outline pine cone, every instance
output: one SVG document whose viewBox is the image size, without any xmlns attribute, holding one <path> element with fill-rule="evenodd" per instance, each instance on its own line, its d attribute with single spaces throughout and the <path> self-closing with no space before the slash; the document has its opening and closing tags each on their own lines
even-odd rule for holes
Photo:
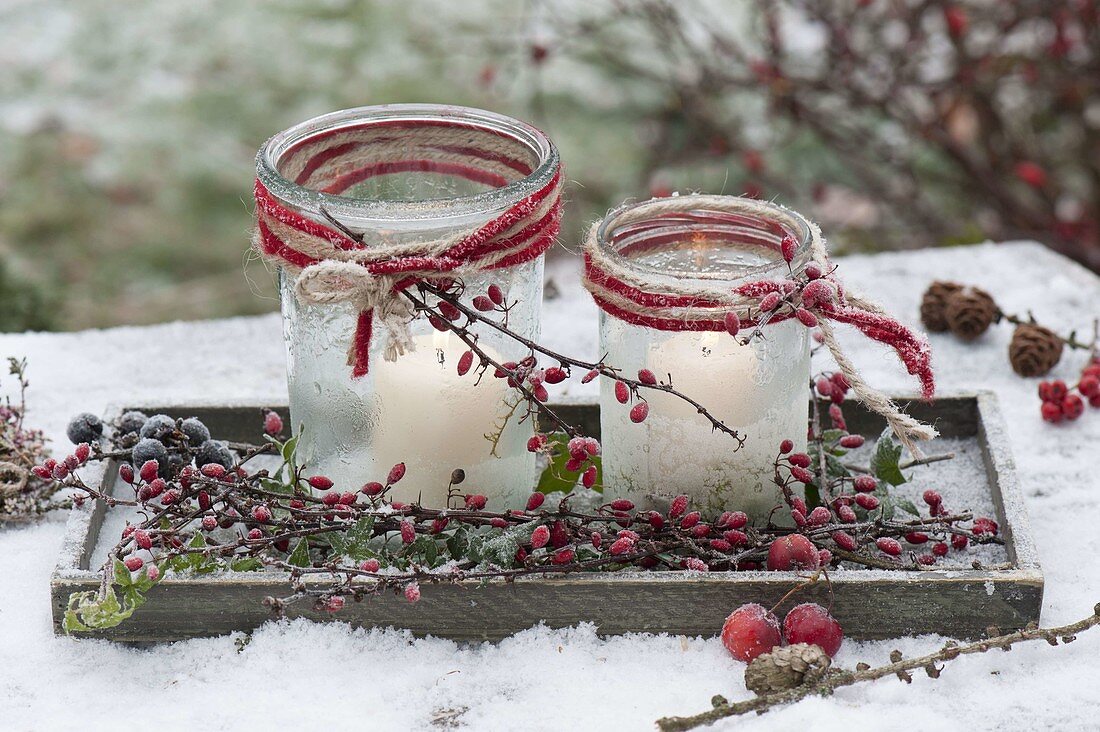
<svg viewBox="0 0 1100 732">
<path fill-rule="evenodd" d="M 920 307 L 920 314 L 921 320 L 927 330 L 931 332 L 945 332 L 949 330 L 949 325 L 947 321 L 945 311 L 949 297 L 964 288 L 958 283 L 945 281 L 933 281 L 924 293 Z"/>
<path fill-rule="evenodd" d="M 984 333 L 999 314 L 999 309 L 989 294 L 979 288 L 967 287 L 956 292 L 948 297 L 945 312 L 945 317 L 950 330 L 957 336 L 967 341 L 975 339 Z"/>
<path fill-rule="evenodd" d="M 1042 326 L 1033 324 L 1021 324 L 1016 327 L 1009 346 L 1009 358 L 1014 371 L 1021 376 L 1026 377 L 1042 376 L 1051 370 L 1059 361 L 1065 344 L 1054 332 Z"/>
<path fill-rule="evenodd" d="M 831 665 L 831 659 L 819 646 L 802 643 L 782 647 L 777 647 L 770 652 L 760 655 L 749 664 L 745 671 L 745 683 L 748 689 L 761 696 L 795 688 L 804 684 L 815 682 L 822 677 Z"/>
</svg>

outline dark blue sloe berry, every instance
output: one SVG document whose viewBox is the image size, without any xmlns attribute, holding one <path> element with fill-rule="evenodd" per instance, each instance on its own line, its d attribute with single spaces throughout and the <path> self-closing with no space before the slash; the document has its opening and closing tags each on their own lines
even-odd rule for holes
<svg viewBox="0 0 1100 732">
<path fill-rule="evenodd" d="M 214 463 L 221 465 L 227 469 L 231 468 L 234 462 L 234 458 L 225 442 L 210 439 L 203 442 L 198 451 L 195 458 L 195 463 L 200 469 L 203 465 Z"/>
<path fill-rule="evenodd" d="M 198 447 L 211 438 L 211 434 L 209 430 L 201 421 L 194 417 L 183 420 L 180 424 L 180 430 L 185 434 L 188 439 L 189 444 L 193 447 Z"/>
<path fill-rule="evenodd" d="M 142 438 L 151 438 L 164 442 L 176 429 L 176 423 L 171 417 L 161 414 L 150 417 L 141 428 L 139 433 Z"/>
<path fill-rule="evenodd" d="M 161 471 L 166 471 L 169 464 L 169 455 L 167 450 L 164 445 L 160 441 L 150 438 L 144 438 L 137 443 L 133 448 L 131 454 L 131 458 L 133 465 L 139 468 L 148 460 L 157 460 Z"/>
<path fill-rule="evenodd" d="M 103 433 L 103 424 L 98 416 L 88 413 L 82 413 L 72 419 L 67 428 L 67 435 L 72 444 L 89 443 L 95 443 Z"/>
<path fill-rule="evenodd" d="M 116 424 L 116 436 L 139 432 L 148 420 L 148 416 L 142 412 L 134 410 L 126 412 L 119 417 Z"/>
</svg>

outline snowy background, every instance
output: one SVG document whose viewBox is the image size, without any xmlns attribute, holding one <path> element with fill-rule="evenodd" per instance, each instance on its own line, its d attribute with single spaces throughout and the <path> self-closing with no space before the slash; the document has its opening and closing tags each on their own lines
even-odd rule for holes
<svg viewBox="0 0 1100 732">
<path fill-rule="evenodd" d="M 101 730 L 136 727 L 163 730 L 246 730 L 268 725 L 289 729 L 432 729 L 448 723 L 476 730 L 649 729 L 658 716 L 703 712 L 715 693 L 744 700 L 743 665 L 731 659 L 717 639 L 642 635 L 601 639 L 588 624 L 562 630 L 534 627 L 500 643 L 465 645 L 388 630 L 354 631 L 341 623 L 272 622 L 259 629 L 242 651 L 236 637 L 195 640 L 145 650 L 53 636 L 48 587 L 66 517 L 56 514 L 38 525 L 0 529 L 0 728 L 7 730 Z M 271 316 L 57 334 L 0 335 L 0 356 L 27 356 L 30 366 L 29 423 L 43 427 L 61 450 L 67 419 L 77 411 L 102 412 L 108 404 L 236 400 L 283 402 L 286 392 L 280 322 Z M 785 730 L 933 729 L 938 730 L 1095 729 L 1100 713 L 1099 632 L 1091 631 L 1069 646 L 1054 649 L 1041 642 L 954 661 L 937 681 L 916 674 L 911 687 L 891 679 L 843 690 L 830 699 L 815 699 L 763 716 L 730 720 L 716 729 Z M 1008 329 L 996 328 L 967 346 L 946 335 L 932 337 L 942 392 L 994 389 L 1001 400 L 1046 579 L 1043 625 L 1061 624 L 1087 616 L 1100 598 L 1099 482 L 1095 457 L 1100 434 L 1100 412 L 1091 409 L 1078 422 L 1056 428 L 1039 421 L 1036 381 L 1017 378 L 1007 364 Z M 1085 326 L 1100 313 L 1100 279 L 1036 244 L 989 245 L 840 259 L 842 277 L 912 323 L 921 293 L 931 279 L 954 279 L 986 287 L 1007 311 L 1033 310 L 1041 321 L 1059 329 Z M 561 257 L 547 270 L 561 296 L 547 303 L 543 324 L 548 344 L 587 357 L 596 355 L 596 311 L 579 287 L 576 260 Z M 885 663 L 892 648 L 915 656 L 942 646 L 943 638 L 925 637 L 844 645 L 835 661 L 842 666 Z M 873 384 L 911 392 L 912 385 L 887 351 L 850 336 L 846 342 Z M 1070 381 L 1081 367 L 1080 355 L 1067 354 L 1053 375 Z"/>
</svg>

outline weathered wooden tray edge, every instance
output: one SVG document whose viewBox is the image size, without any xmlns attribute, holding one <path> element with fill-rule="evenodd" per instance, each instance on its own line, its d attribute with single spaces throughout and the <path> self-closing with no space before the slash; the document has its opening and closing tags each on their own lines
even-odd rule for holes
<svg viewBox="0 0 1100 732">
<path fill-rule="evenodd" d="M 712 635 L 732 606 L 745 601 L 776 602 L 799 578 L 790 572 L 724 572 L 676 575 L 619 572 L 524 578 L 513 583 L 443 584 L 431 587 L 415 606 L 396 596 L 384 595 L 348 605 L 335 619 L 358 625 L 406 628 L 418 635 L 435 635 L 460 640 L 497 640 L 539 623 L 558 628 L 593 621 L 599 633 L 658 632 L 693 635 Z M 989 392 L 943 396 L 938 402 L 959 414 L 969 399 L 976 406 L 978 438 L 1013 568 L 1001 569 L 932 569 L 916 572 L 873 570 L 840 571 L 832 574 L 834 612 L 854 639 L 868 639 L 927 633 L 964 637 L 980 636 L 989 625 L 1016 629 L 1040 618 L 1044 582 L 995 394 Z M 149 601 L 128 622 L 93 636 L 131 643 L 161 642 L 252 630 L 271 618 L 261 600 L 286 593 L 286 575 L 246 573 L 191 579 L 165 579 L 150 592 Z M 81 567 L 94 547 L 105 508 L 102 502 L 89 502 L 70 514 L 58 564 L 50 582 L 55 631 L 60 625 L 70 593 L 99 587 L 100 574 Z M 329 621 L 332 617 L 303 603 L 290 606 L 287 616 Z M 246 409 L 260 405 L 185 405 L 171 411 Z M 823 584 L 805 591 L 804 598 L 828 601 L 828 591 Z M 234 598 L 230 610 L 225 602 L 227 594 Z M 899 402 L 917 398 L 900 395 Z M 579 399 L 569 406 L 585 407 Z"/>
</svg>

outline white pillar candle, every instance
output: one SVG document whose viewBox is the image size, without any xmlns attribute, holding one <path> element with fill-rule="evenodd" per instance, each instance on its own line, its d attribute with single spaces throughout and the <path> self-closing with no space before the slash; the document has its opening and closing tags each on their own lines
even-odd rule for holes
<svg viewBox="0 0 1100 732">
<path fill-rule="evenodd" d="M 639 333 L 640 328 L 611 317 L 603 317 L 603 342 L 608 351 L 607 363 L 650 368 L 664 382 L 670 373 L 674 388 L 702 404 L 710 413 L 745 436 L 740 449 L 729 435 L 712 429 L 710 422 L 687 402 L 668 394 L 642 389 L 641 394 L 651 405 L 646 421 L 636 425 L 629 420 L 630 405 L 618 404 L 611 388 L 603 387 L 601 402 L 604 443 L 603 474 L 610 491 L 644 505 L 656 496 L 665 498 L 681 494 L 692 496 L 692 507 L 712 513 L 724 510 L 742 510 L 756 517 L 765 517 L 782 499 L 773 481 L 775 459 L 781 440 L 790 438 L 801 451 L 806 445 L 809 364 L 808 329 L 794 321 L 766 326 L 764 337 L 744 346 L 728 334 L 708 332 Z"/>
<path fill-rule="evenodd" d="M 405 462 L 408 473 L 392 490 L 391 497 L 405 502 L 418 500 L 426 506 L 439 507 L 446 505 L 447 489 L 453 469 L 462 468 L 467 478 L 458 489 L 465 493 L 484 493 L 500 511 L 512 504 L 514 497 L 528 492 L 533 457 L 521 448 L 517 455 L 514 442 L 525 443 L 532 433 L 529 421 L 519 425 L 523 407 L 509 418 L 509 412 L 520 395 L 489 370 L 478 382 L 475 368 L 464 377 L 457 374 L 457 362 L 468 346 L 451 332 L 437 332 L 416 336 L 416 350 L 390 362 L 379 360 L 374 367 L 374 394 L 380 409 L 377 422 L 365 439 L 370 459 L 381 481 L 394 463 Z M 502 358 L 488 346 L 479 346 L 497 363 Z M 494 451 L 493 437 L 497 432 L 510 449 L 503 444 Z M 513 453 L 513 458 L 496 457 Z"/>
</svg>

